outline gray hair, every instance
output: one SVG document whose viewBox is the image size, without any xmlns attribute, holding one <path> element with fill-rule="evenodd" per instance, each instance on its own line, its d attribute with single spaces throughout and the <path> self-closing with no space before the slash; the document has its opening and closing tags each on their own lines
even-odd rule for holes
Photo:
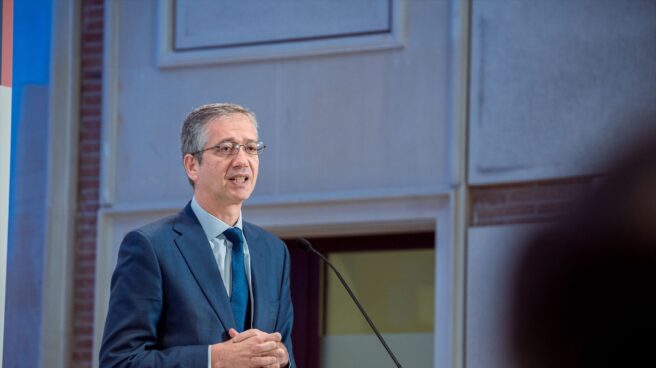
<svg viewBox="0 0 656 368">
<path fill-rule="evenodd" d="M 237 114 L 245 115 L 253 123 L 257 132 L 258 125 L 255 114 L 246 108 L 240 105 L 229 103 L 213 103 L 200 106 L 196 108 L 188 114 L 183 123 L 181 133 L 181 152 L 183 160 L 186 154 L 193 154 L 200 164 L 202 161 L 202 155 L 197 152 L 203 149 L 207 142 L 207 137 L 205 128 L 208 123 L 214 119 L 228 117 Z M 193 186 L 191 179 L 190 182 Z"/>
</svg>

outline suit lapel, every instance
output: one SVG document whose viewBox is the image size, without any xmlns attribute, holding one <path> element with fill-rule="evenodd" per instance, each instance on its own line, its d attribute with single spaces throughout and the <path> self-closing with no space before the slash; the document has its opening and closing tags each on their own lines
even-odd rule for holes
<svg viewBox="0 0 656 368">
<path fill-rule="evenodd" d="M 225 331 L 236 326 L 230 305 L 228 296 L 223 283 L 219 270 L 205 234 L 202 228 L 189 204 L 180 213 L 178 220 L 174 225 L 174 230 L 181 234 L 175 241 L 176 245 L 183 256 L 190 270 L 218 317 L 224 327 Z"/>
<path fill-rule="evenodd" d="M 250 255 L 251 271 L 254 303 L 254 311 L 252 324 L 254 328 L 264 328 L 261 324 L 265 317 L 267 309 L 267 299 L 261 297 L 266 294 L 263 289 L 266 287 L 266 260 L 262 245 L 258 241 L 259 233 L 249 224 L 244 221 L 243 225 L 245 237 L 248 245 Z"/>
</svg>

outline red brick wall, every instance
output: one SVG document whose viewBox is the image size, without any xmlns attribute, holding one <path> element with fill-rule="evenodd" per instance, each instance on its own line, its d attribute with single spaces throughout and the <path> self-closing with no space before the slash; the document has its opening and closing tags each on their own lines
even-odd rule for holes
<svg viewBox="0 0 656 368">
<path fill-rule="evenodd" d="M 549 221 L 553 220 L 571 205 L 582 194 L 594 184 L 595 177 L 583 177 L 551 181 L 539 181 L 523 183 L 502 185 L 471 187 L 471 200 L 472 204 L 470 222 L 471 226 L 479 226 L 509 224 L 532 223 Z"/>
<path fill-rule="evenodd" d="M 72 356 L 72 367 L 92 367 L 94 295 L 96 244 L 96 223 L 99 206 L 100 142 L 101 127 L 103 28 L 104 9 L 102 0 L 83 0 L 81 8 L 81 28 L 80 51 L 81 59 L 80 82 L 80 108 L 77 215 L 76 220 L 76 231 L 74 285 L 74 298 Z"/>
</svg>

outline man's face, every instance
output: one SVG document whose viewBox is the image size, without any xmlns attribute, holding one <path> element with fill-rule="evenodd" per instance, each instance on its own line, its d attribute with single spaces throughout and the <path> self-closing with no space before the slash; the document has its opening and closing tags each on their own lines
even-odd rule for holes
<svg viewBox="0 0 656 368">
<path fill-rule="evenodd" d="M 231 156 L 224 156 L 212 149 L 202 152 L 202 164 L 195 160 L 192 169 L 187 171 L 190 178 L 195 182 L 194 193 L 199 200 L 209 201 L 213 207 L 224 207 L 242 204 L 251 195 L 254 190 L 258 173 L 259 159 L 257 155 L 249 155 L 242 146 L 237 153 Z M 208 148 L 227 141 L 239 144 L 246 144 L 250 142 L 256 142 L 258 138 L 256 128 L 247 116 L 240 114 L 235 114 L 227 117 L 216 118 L 207 123 L 205 127 L 205 133 L 207 140 L 204 148 Z"/>
</svg>

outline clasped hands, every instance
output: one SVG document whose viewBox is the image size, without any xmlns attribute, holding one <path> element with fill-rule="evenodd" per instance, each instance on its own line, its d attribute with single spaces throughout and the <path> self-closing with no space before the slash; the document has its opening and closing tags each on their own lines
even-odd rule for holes
<svg viewBox="0 0 656 368">
<path fill-rule="evenodd" d="M 235 329 L 230 329 L 229 332 L 231 339 L 225 342 L 211 345 L 212 364 L 212 368 L 279 368 L 289 366 L 289 358 L 287 350 L 281 340 L 281 334 L 277 332 L 273 333 L 268 333 L 255 329 L 249 329 L 239 334 Z"/>
</svg>

